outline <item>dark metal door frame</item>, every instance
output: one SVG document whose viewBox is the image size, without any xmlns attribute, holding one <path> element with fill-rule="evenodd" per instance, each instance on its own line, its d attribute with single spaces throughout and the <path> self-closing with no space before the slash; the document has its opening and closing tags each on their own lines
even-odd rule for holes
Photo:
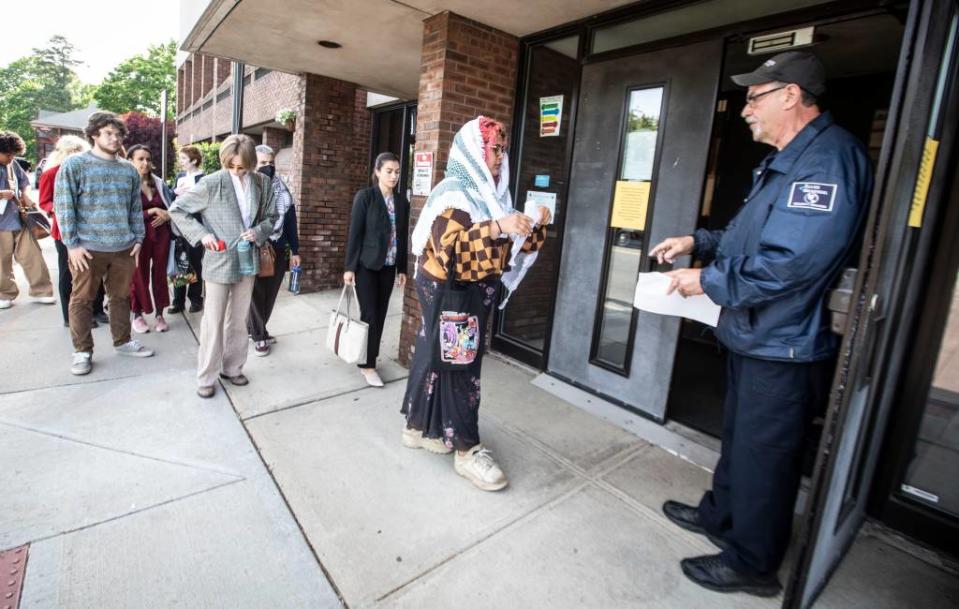
<svg viewBox="0 0 959 609">
<path fill-rule="evenodd" d="M 797 559 L 787 585 L 783 608 L 804 609 L 814 602 L 855 537 L 864 516 L 866 494 L 879 456 L 879 440 L 906 357 L 903 320 L 916 306 L 913 269 L 923 267 L 930 232 L 905 229 L 921 160 L 949 22 L 941 18 L 953 1 L 935 0 L 927 3 L 913 2 L 910 6 L 870 212 L 859 264 L 859 273 L 825 419 L 825 427 L 802 522 Z M 936 187 L 928 193 L 927 218 L 936 213 Z M 864 458 L 850 460 L 851 451 L 864 451 Z M 942 155 L 935 169 L 941 177 Z M 858 471 L 851 471 L 850 463 L 857 463 Z"/>
</svg>

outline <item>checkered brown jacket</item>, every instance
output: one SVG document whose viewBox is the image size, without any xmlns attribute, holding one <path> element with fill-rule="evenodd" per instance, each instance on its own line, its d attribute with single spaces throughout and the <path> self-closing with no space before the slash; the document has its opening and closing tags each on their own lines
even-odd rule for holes
<svg viewBox="0 0 959 609">
<path fill-rule="evenodd" d="M 472 225 L 469 214 L 461 210 L 449 209 L 437 217 L 432 226 L 431 235 L 424 252 L 419 259 L 420 270 L 436 281 L 446 280 L 446 269 L 451 257 L 455 257 L 456 278 L 460 281 L 478 281 L 491 276 L 498 276 L 509 269 L 510 241 L 505 236 L 493 241 L 491 235 L 491 221 L 483 221 Z M 535 252 L 542 246 L 546 239 L 545 226 L 539 226 L 528 238 L 522 247 L 524 252 Z"/>
</svg>

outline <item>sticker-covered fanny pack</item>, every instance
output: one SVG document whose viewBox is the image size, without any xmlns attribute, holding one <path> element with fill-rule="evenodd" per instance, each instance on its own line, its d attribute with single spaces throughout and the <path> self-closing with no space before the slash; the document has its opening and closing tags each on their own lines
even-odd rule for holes
<svg viewBox="0 0 959 609">
<path fill-rule="evenodd" d="M 479 321 L 477 316 L 466 313 L 451 311 L 442 311 L 439 316 L 439 358 L 443 363 L 455 366 L 468 366 L 475 361 L 480 345 Z"/>
</svg>

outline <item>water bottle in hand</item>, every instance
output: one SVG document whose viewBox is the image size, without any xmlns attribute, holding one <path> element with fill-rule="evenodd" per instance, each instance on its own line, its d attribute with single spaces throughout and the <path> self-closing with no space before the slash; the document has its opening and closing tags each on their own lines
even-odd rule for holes
<svg viewBox="0 0 959 609">
<path fill-rule="evenodd" d="M 300 278 L 301 268 L 298 264 L 292 267 L 290 272 L 289 283 L 289 291 L 294 294 L 298 294 L 300 291 Z"/>
</svg>

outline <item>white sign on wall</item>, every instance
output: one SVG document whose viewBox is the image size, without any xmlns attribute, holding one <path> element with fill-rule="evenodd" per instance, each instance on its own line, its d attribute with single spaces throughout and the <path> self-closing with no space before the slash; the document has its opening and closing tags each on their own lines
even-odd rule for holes
<svg viewBox="0 0 959 609">
<path fill-rule="evenodd" d="M 412 194 L 415 196 L 428 196 L 431 192 L 433 177 L 432 169 L 433 163 L 433 152 L 414 152 L 414 160 Z"/>
</svg>

